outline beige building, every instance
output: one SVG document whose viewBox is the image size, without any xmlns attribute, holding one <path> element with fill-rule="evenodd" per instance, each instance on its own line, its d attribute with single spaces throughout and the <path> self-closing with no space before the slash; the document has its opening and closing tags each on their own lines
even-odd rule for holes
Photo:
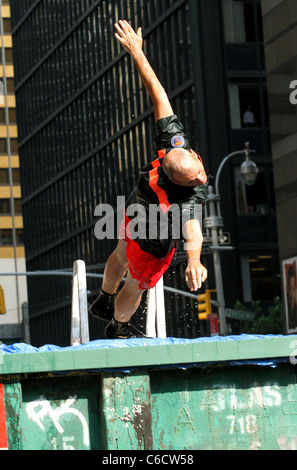
<svg viewBox="0 0 297 470">
<path fill-rule="evenodd" d="M 17 141 L 16 109 L 14 89 L 14 73 L 12 47 L 12 39 L 10 21 L 10 11 L 9 0 L 0 0 L 1 10 L 1 27 L 0 42 L 1 54 L 0 71 L 0 285 L 3 290 L 5 307 L 0 301 L 0 342 L 12 342 L 24 339 L 22 306 L 27 302 L 27 285 L 25 277 L 9 276 L 1 275 L 5 273 L 25 272 L 25 254 L 23 242 L 23 223 L 21 205 L 21 195 L 19 161 Z"/>
<path fill-rule="evenodd" d="M 283 290 L 286 309 L 287 331 L 292 332 L 297 332 L 297 202 L 297 4 L 296 0 L 262 0 L 262 9 L 264 26 L 265 50 L 269 98 L 271 131 L 272 137 L 273 160 L 277 211 L 280 259 L 282 263 Z"/>
</svg>

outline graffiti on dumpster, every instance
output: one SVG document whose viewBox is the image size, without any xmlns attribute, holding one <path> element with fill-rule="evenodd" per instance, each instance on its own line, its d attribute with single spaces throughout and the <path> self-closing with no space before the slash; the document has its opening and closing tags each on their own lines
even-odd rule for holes
<svg viewBox="0 0 297 470">
<path fill-rule="evenodd" d="M 245 437 L 249 437 L 250 449 L 261 449 L 261 441 L 260 437 L 263 417 L 265 417 L 266 422 L 273 428 L 273 418 L 275 413 L 274 409 L 280 409 L 283 417 L 279 422 L 277 431 L 284 430 L 289 426 L 297 426 L 297 421 L 293 424 L 287 420 L 297 413 L 297 401 L 291 400 L 284 402 L 282 398 L 281 386 L 276 383 L 271 383 L 260 387 L 255 383 L 252 389 L 238 390 L 235 384 L 233 386 L 220 384 L 217 388 L 205 392 L 204 397 L 200 405 L 201 409 L 206 410 L 211 431 L 215 431 L 217 427 L 222 425 L 221 419 L 226 419 L 226 429 L 229 435 L 233 435 Z M 284 449 L 289 449 L 296 448 L 297 442 L 297 438 L 287 440 L 282 435 L 276 436 L 280 447 Z"/>
<path fill-rule="evenodd" d="M 46 432 L 43 422 L 45 417 L 49 417 L 59 434 L 64 434 L 64 430 L 60 422 L 62 417 L 66 414 L 73 414 L 81 423 L 83 431 L 83 443 L 86 448 L 89 446 L 90 442 L 88 424 L 82 412 L 75 408 L 73 406 L 77 399 L 76 395 L 75 397 L 70 397 L 64 402 L 61 405 L 54 408 L 51 404 L 50 401 L 43 397 L 40 397 L 39 401 L 34 401 L 27 404 L 26 411 L 28 418 L 36 423 L 42 431 Z M 75 437 L 63 436 L 63 445 L 64 449 L 73 449 L 69 442 L 73 441 Z M 52 441 L 52 443 L 55 447 L 55 437 Z"/>
</svg>

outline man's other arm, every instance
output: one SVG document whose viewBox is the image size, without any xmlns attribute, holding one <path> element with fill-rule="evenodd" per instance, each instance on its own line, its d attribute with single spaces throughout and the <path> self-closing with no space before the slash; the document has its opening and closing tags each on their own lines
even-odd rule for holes
<svg viewBox="0 0 297 470">
<path fill-rule="evenodd" d="M 183 231 L 184 236 L 185 240 L 185 250 L 187 255 L 188 263 L 187 268 L 185 274 L 185 279 L 188 286 L 191 291 L 195 292 L 199 290 L 202 286 L 202 285 L 208 277 L 208 273 L 205 267 L 201 263 L 201 256 L 203 240 L 203 236 L 200 224 L 198 220 L 190 220 L 184 224 Z"/>
</svg>

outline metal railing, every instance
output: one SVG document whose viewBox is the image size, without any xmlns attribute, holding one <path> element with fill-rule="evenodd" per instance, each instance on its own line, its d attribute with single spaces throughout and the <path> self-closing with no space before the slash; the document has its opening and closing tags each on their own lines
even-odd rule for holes
<svg viewBox="0 0 297 470">
<path fill-rule="evenodd" d="M 89 342 L 88 304 L 87 299 L 88 294 L 87 287 L 87 278 L 94 278 L 103 279 L 103 274 L 99 274 L 87 273 L 85 262 L 81 260 L 76 260 L 73 265 L 73 271 L 67 270 L 63 271 L 59 270 L 37 271 L 31 272 L 6 272 L 0 273 L 0 276 L 72 276 L 73 280 L 72 285 L 71 329 L 71 335 L 70 342 L 72 346 Z M 197 300 L 197 295 L 164 285 L 162 277 L 156 286 L 148 291 L 147 304 L 146 335 L 151 338 L 166 338 L 166 317 L 164 291 L 170 292 Z"/>
</svg>

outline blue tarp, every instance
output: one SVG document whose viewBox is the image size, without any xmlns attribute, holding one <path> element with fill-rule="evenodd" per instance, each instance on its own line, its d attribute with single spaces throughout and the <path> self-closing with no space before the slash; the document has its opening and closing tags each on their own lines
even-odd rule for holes
<svg viewBox="0 0 297 470">
<path fill-rule="evenodd" d="M 64 347 L 48 344 L 39 348 L 23 343 L 18 343 L 11 345 L 0 344 L 0 352 L 7 354 L 52 352 L 55 351 L 61 351 L 95 349 L 122 348 L 145 346 L 183 344 L 202 343 L 228 341 L 237 341 L 283 337 L 283 335 L 252 335 L 245 334 L 237 336 L 232 336 L 220 337 L 220 336 L 200 338 L 191 339 L 175 338 L 170 337 L 165 339 L 155 338 L 157 339 L 147 338 L 136 338 L 124 340 L 95 340 L 83 345 Z M 276 367 L 279 362 L 287 359 L 281 358 L 283 359 L 252 360 L 234 361 L 228 361 L 228 363 L 233 365 L 248 364 L 265 366 Z M 190 366 L 188 364 L 185 368 Z"/>
<path fill-rule="evenodd" d="M 83 345 L 64 347 L 48 344 L 39 348 L 23 343 L 18 343 L 11 345 L 4 345 L 0 346 L 3 352 L 7 354 L 20 353 L 34 353 L 58 351 L 62 351 L 82 349 L 97 349 L 120 348 L 143 346 L 181 344 L 204 343 L 210 342 L 231 341 L 236 341 L 271 338 L 276 337 L 284 337 L 281 335 L 276 336 L 274 335 L 252 335 L 244 334 L 237 336 L 229 336 L 223 337 L 217 336 L 191 339 L 175 338 L 170 337 L 165 339 L 155 338 L 135 338 L 124 340 L 125 339 L 113 340 L 106 340 L 102 339 L 93 341 Z"/>
</svg>

